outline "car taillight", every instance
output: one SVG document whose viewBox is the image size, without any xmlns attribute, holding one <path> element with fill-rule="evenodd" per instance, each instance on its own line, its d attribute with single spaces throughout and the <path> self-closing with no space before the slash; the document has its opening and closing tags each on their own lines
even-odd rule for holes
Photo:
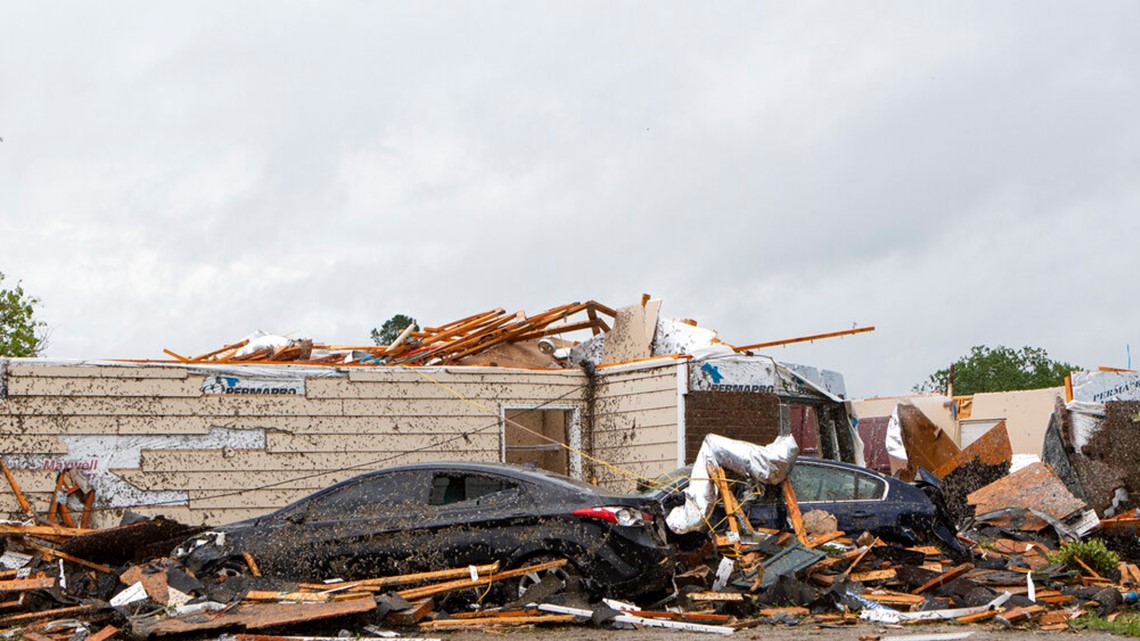
<svg viewBox="0 0 1140 641">
<path fill-rule="evenodd" d="M 613 524 L 625 526 L 642 526 L 653 520 L 653 516 L 633 508 L 621 507 L 595 507 L 576 510 L 572 513 L 573 516 L 598 519 Z"/>
</svg>

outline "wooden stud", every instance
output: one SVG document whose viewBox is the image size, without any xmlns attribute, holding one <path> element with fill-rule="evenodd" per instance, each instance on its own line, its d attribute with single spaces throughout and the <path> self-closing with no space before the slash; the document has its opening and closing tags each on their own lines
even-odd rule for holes
<svg viewBox="0 0 1140 641">
<path fill-rule="evenodd" d="M 789 516 L 797 539 L 802 545 L 807 546 L 808 542 L 802 516 L 795 493 L 789 478 L 785 478 L 781 484 L 781 488 L 787 507 Z"/>
<path fill-rule="evenodd" d="M 47 521 L 55 524 L 59 506 L 59 496 L 64 487 L 64 478 L 65 472 L 60 471 L 57 475 L 56 485 L 49 505 L 49 511 L 47 517 Z"/>
<path fill-rule="evenodd" d="M 243 557 L 250 570 L 253 577 L 261 577 L 262 574 L 252 555 L 247 551 L 243 551 Z"/>
<path fill-rule="evenodd" d="M 96 633 L 86 638 L 86 641 L 106 641 L 116 635 L 119 630 L 115 626 L 107 625 Z"/>
<path fill-rule="evenodd" d="M 81 529 L 87 529 L 90 523 L 90 519 L 92 515 L 95 496 L 95 490 L 92 486 L 86 493 L 84 504 L 84 508 L 81 516 L 80 525 Z"/>
<path fill-rule="evenodd" d="M 22 544 L 32 548 L 38 551 L 48 558 L 57 558 L 93 569 L 108 574 L 117 575 L 110 567 L 90 562 L 61 551 L 26 541 Z"/>
<path fill-rule="evenodd" d="M 846 534 L 842 531 L 837 530 L 817 537 L 809 537 L 809 542 L 807 547 L 814 548 L 842 537 Z"/>
<path fill-rule="evenodd" d="M 490 584 L 495 581 L 524 575 L 530 573 L 563 566 L 569 562 L 565 559 L 557 560 L 502 572 L 494 574 L 474 580 L 459 580 L 416 588 L 407 589 L 397 592 L 399 596 L 409 601 L 451 592 Z"/>
<path fill-rule="evenodd" d="M 342 589 L 365 588 L 374 590 L 399 585 L 405 585 L 439 580 L 456 579 L 470 576 L 470 567 L 459 568 L 359 580 L 354 581 L 325 584 L 302 583 L 298 587 L 305 589 L 328 591 Z M 499 562 L 474 567 L 478 576 L 486 576 L 498 571 Z"/>
<path fill-rule="evenodd" d="M 975 568 L 972 563 L 964 563 L 955 567 L 932 579 L 913 591 L 912 594 L 917 595 L 925 591 L 935 587 L 939 587 L 951 581 L 964 575 Z"/>
</svg>

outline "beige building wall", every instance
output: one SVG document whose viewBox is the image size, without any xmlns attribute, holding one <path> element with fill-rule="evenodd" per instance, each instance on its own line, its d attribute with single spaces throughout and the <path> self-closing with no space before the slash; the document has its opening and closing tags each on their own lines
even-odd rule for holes
<svg viewBox="0 0 1140 641">
<path fill-rule="evenodd" d="M 972 396 L 970 416 L 962 420 L 979 421 L 989 421 L 1005 420 L 1011 443 L 1013 453 L 1041 455 L 1045 433 L 1057 399 L 1064 400 L 1064 387 L 1033 390 L 976 394 Z"/>
<path fill-rule="evenodd" d="M 630 365 L 601 367 L 597 371 L 592 449 L 593 454 L 604 463 L 594 463 L 593 470 L 600 484 L 622 491 L 633 491 L 639 478 L 651 479 L 677 468 L 678 444 L 678 381 L 687 382 L 687 364 L 683 361 L 666 358 Z"/>
<path fill-rule="evenodd" d="M 116 525 L 125 507 L 147 515 L 163 514 L 187 523 L 219 523 L 266 513 L 328 484 L 383 466 L 440 459 L 502 461 L 502 408 L 507 402 L 516 407 L 556 403 L 567 409 L 583 408 L 586 376 L 578 370 L 509 370 L 497 368 L 346 369 L 312 368 L 304 380 L 304 395 L 288 396 L 202 394 L 204 375 L 176 366 L 89 367 L 14 359 L 6 362 L 0 405 L 0 452 L 39 514 L 46 514 L 59 466 L 78 463 L 93 468 L 98 510 L 94 526 Z M 618 430 L 629 422 L 621 420 L 621 400 L 606 406 L 604 424 Z M 638 387 L 637 375 L 621 376 L 605 392 L 618 398 L 626 387 Z M 0 512 L 19 512 L 12 492 L 0 490 Z M 651 428 L 641 442 L 656 443 L 662 436 Z M 647 460 L 647 456 L 632 454 L 629 461 Z M 637 419 L 638 426 L 658 423 Z"/>
</svg>

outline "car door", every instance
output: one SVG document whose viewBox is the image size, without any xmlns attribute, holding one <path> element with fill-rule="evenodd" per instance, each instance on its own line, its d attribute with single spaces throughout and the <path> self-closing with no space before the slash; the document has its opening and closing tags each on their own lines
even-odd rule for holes
<svg viewBox="0 0 1140 641">
<path fill-rule="evenodd" d="M 431 474 L 430 494 L 428 500 L 429 530 L 421 548 L 421 553 L 434 555 L 453 564 L 480 564 L 502 559 L 519 546 L 520 540 L 536 521 L 526 484 L 508 476 L 482 472 L 454 470 L 438 470 Z"/>
<path fill-rule="evenodd" d="M 824 464 L 794 466 L 791 474 L 792 482 L 802 512 L 818 509 L 834 515 L 839 529 L 856 535 L 865 530 L 875 530 L 892 525 L 883 521 L 894 517 L 885 513 L 883 502 L 888 488 L 885 481 L 872 475 L 847 467 Z"/>
<path fill-rule="evenodd" d="M 363 578 L 401 570 L 405 559 L 414 553 L 416 545 L 415 531 L 422 523 L 428 510 L 428 473 L 422 470 L 398 470 L 364 477 L 355 482 L 314 497 L 302 510 L 300 531 L 304 536 L 313 557 L 319 560 L 325 572 L 340 578 Z"/>
<path fill-rule="evenodd" d="M 838 528 L 846 532 L 856 533 L 866 530 L 874 530 L 884 526 L 883 500 L 888 487 L 884 480 L 851 468 L 807 460 L 802 460 L 794 465 L 789 475 L 801 512 L 817 509 L 830 513 L 836 517 Z M 749 519 L 752 524 L 761 527 L 783 529 L 787 521 L 787 509 L 778 486 L 766 486 L 762 495 L 752 499 L 749 509 Z"/>
</svg>

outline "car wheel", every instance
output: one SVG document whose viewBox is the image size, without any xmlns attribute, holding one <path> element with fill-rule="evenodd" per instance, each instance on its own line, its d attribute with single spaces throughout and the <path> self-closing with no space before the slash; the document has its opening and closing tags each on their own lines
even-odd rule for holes
<svg viewBox="0 0 1140 641">
<path fill-rule="evenodd" d="M 582 577 L 570 560 L 563 566 L 528 573 L 519 577 L 516 586 L 516 595 L 521 600 L 527 599 L 526 595 L 533 590 L 543 596 L 559 593 L 571 593 L 580 591 L 582 584 Z M 531 557 L 520 563 L 520 567 L 538 564 L 556 560 L 561 560 L 566 557 L 551 555 L 541 555 Z"/>
<path fill-rule="evenodd" d="M 251 570 L 243 557 L 229 557 L 231 558 L 221 559 L 207 568 L 207 573 L 223 580 L 228 578 L 240 576 L 251 576 Z"/>
</svg>

